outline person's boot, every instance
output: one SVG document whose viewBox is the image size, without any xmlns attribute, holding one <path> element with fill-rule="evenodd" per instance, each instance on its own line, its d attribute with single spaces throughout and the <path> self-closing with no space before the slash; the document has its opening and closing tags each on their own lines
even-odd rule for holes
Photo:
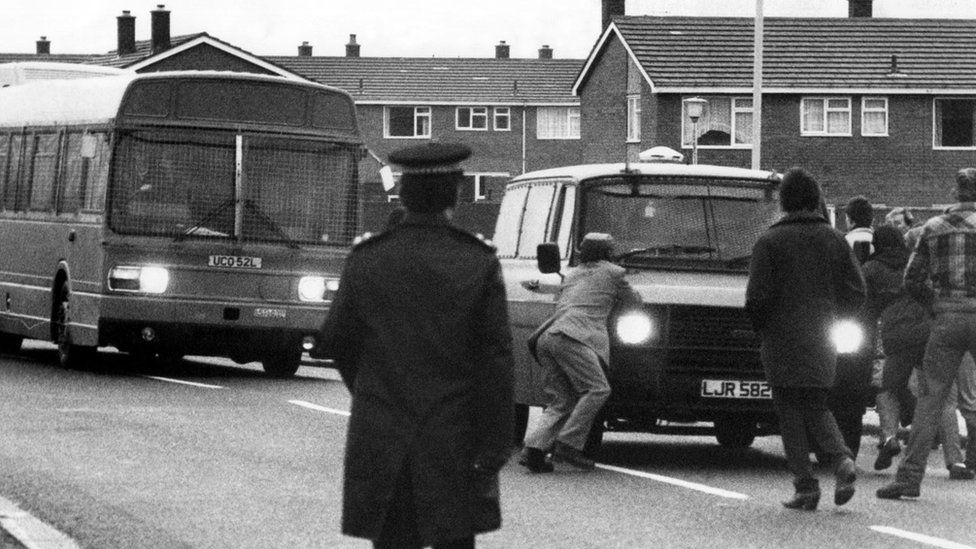
<svg viewBox="0 0 976 549">
<path fill-rule="evenodd" d="M 877 498 L 882 499 L 898 499 L 905 497 L 916 498 L 920 496 L 920 486 L 917 484 L 912 484 L 902 481 L 896 481 L 884 486 L 876 491 Z"/>
<path fill-rule="evenodd" d="M 548 473 L 554 471 L 554 465 L 547 459 L 546 452 L 540 449 L 530 447 L 526 446 L 522 451 L 518 461 L 519 464 L 524 466 L 533 473 Z"/>
<path fill-rule="evenodd" d="M 593 470 L 595 467 L 595 461 L 585 456 L 582 451 L 558 440 L 554 445 L 553 450 L 553 460 L 556 461 L 566 463 L 582 470 Z"/>
<path fill-rule="evenodd" d="M 850 457 L 844 456 L 840 460 L 835 470 L 835 482 L 834 503 L 839 506 L 846 504 L 853 496 L 855 492 L 856 468 L 854 461 Z"/>
<path fill-rule="evenodd" d="M 874 464 L 874 469 L 879 471 L 886 469 L 891 466 L 893 458 L 901 452 L 901 446 L 896 437 L 892 436 L 887 438 L 879 448 L 878 455 Z"/>
<path fill-rule="evenodd" d="M 795 493 L 791 499 L 781 503 L 784 507 L 790 509 L 800 509 L 808 511 L 816 510 L 821 495 L 818 480 L 814 478 L 807 478 L 794 481 Z"/>
</svg>

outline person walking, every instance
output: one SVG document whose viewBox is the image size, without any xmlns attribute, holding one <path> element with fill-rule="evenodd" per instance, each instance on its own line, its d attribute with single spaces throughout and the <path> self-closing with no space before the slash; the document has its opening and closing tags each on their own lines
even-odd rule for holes
<svg viewBox="0 0 976 549">
<path fill-rule="evenodd" d="M 407 210 L 401 222 L 355 246 L 347 259 L 331 309 L 323 325 L 315 356 L 333 359 L 352 395 L 345 459 L 342 528 L 345 535 L 371 539 L 376 548 L 474 548 L 476 534 L 498 529 L 501 523 L 498 472 L 510 456 L 514 414 L 512 344 L 500 264 L 492 248 L 474 236 L 450 224 L 449 217 L 463 175 L 459 163 L 471 154 L 466 146 L 434 143 L 400 149 L 389 156 L 391 162 L 402 166 L 400 199 Z"/>
<path fill-rule="evenodd" d="M 883 470 L 891 465 L 893 457 L 902 451 L 897 435 L 902 415 L 901 403 L 909 400 L 906 394 L 910 394 L 908 383 L 913 369 L 920 367 L 929 333 L 929 314 L 903 287 L 902 282 L 909 255 L 902 232 L 893 225 L 884 225 L 875 230 L 873 240 L 874 253 L 864 265 L 863 270 L 867 287 L 867 308 L 872 324 L 878 323 L 882 348 L 885 356 L 880 390 L 876 400 L 881 432 L 878 455 L 874 464 L 874 470 Z"/>
<path fill-rule="evenodd" d="M 803 168 L 792 168 L 783 176 L 779 199 L 785 216 L 769 228 L 754 245 L 746 294 L 746 310 L 755 329 L 761 335 L 761 357 L 778 415 L 785 454 L 794 479 L 795 495 L 782 503 L 786 508 L 815 510 L 822 494 L 809 457 L 811 448 L 808 432 L 822 454 L 833 461 L 835 481 L 834 501 L 838 506 L 847 503 L 855 493 L 856 469 L 851 451 L 846 445 L 835 420 L 827 405 L 827 397 L 834 382 L 837 354 L 829 334 L 838 317 L 855 312 L 865 299 L 864 281 L 850 247 L 841 233 L 832 228 L 817 211 L 821 192 L 817 181 Z"/>
<path fill-rule="evenodd" d="M 584 455 L 583 450 L 593 423 L 612 392 L 603 369 L 609 361 L 610 344 L 607 323 L 611 311 L 619 302 L 623 307 L 641 303 L 641 297 L 626 281 L 624 268 L 610 262 L 613 251 L 613 237 L 604 233 L 590 233 L 585 235 L 580 245 L 577 265 L 566 276 L 558 291 L 556 309 L 553 316 L 542 326 L 533 352 L 546 372 L 545 390 L 548 400 L 546 408 L 525 438 L 525 445 L 519 462 L 533 472 L 548 472 L 554 469 L 546 457 L 551 448 L 552 459 L 586 470 L 594 469 L 594 460 Z M 539 290 L 538 284 L 526 287 Z"/>
<path fill-rule="evenodd" d="M 943 214 L 929 219 L 924 225 L 917 245 L 909 261 L 904 280 L 905 288 L 932 312 L 932 329 L 923 360 L 919 395 L 906 452 L 901 460 L 893 482 L 877 490 L 877 498 L 896 499 L 919 496 L 929 453 L 938 429 L 939 418 L 954 381 L 958 377 L 964 353 L 976 353 L 976 258 L 973 251 L 976 245 L 976 168 L 963 168 L 956 173 L 956 204 Z"/>
</svg>

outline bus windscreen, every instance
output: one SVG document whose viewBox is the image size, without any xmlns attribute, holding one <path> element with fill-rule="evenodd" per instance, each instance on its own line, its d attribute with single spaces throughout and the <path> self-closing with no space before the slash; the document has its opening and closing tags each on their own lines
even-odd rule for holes
<svg viewBox="0 0 976 549">
<path fill-rule="evenodd" d="M 111 183 L 108 216 L 110 227 L 119 234 L 155 236 L 224 238 L 254 241 L 348 245 L 355 235 L 357 148 L 332 143 L 265 136 L 246 136 L 242 145 L 242 193 L 238 198 L 236 188 L 237 135 L 231 133 L 209 132 L 168 133 L 133 131 L 121 133 L 117 146 Z"/>
</svg>

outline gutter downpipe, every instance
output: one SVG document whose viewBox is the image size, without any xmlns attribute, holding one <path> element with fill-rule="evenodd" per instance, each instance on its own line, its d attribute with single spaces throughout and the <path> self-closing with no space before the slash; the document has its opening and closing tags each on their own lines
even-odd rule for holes
<svg viewBox="0 0 976 549">
<path fill-rule="evenodd" d="M 753 79 L 753 142 L 751 160 L 751 168 L 759 171 L 761 162 L 762 122 L 762 87 L 764 34 L 763 23 L 763 0 L 756 0 L 754 31 L 754 56 Z"/>
</svg>

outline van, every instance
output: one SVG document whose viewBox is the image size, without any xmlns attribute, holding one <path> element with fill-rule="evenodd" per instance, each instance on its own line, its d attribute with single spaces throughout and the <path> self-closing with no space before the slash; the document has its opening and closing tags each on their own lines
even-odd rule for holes
<svg viewBox="0 0 976 549">
<path fill-rule="evenodd" d="M 757 436 L 778 432 L 771 392 L 760 361 L 759 340 L 744 309 L 750 254 L 756 239 L 781 216 L 778 195 L 780 176 L 773 172 L 707 165 L 690 165 L 665 161 L 571 166 L 532 172 L 516 177 L 506 186 L 493 238 L 505 277 L 516 364 L 517 437 L 523 435 L 530 406 L 543 406 L 545 373 L 527 351 L 527 337 L 555 310 L 553 295 L 530 291 L 522 283 L 560 284 L 562 274 L 577 262 L 577 245 L 587 232 L 611 233 L 615 241 L 616 263 L 626 268 L 628 281 L 642 296 L 645 304 L 637 311 L 614 311 L 608 323 L 612 351 L 606 373 L 613 392 L 590 437 L 589 451 L 599 446 L 604 430 L 690 434 L 713 433 L 722 447 L 747 448 Z"/>
</svg>

